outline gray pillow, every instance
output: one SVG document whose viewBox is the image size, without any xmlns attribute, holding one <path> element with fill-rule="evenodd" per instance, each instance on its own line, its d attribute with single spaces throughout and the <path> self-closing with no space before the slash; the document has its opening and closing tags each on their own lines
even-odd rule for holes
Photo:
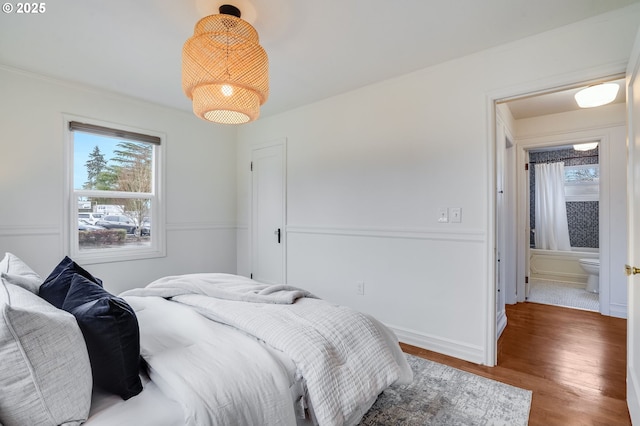
<svg viewBox="0 0 640 426">
<path fill-rule="evenodd" d="M 24 288 L 35 294 L 38 294 L 39 286 L 43 283 L 43 279 L 24 262 L 14 254 L 7 252 L 4 257 L 0 262 L 0 278 L 4 279 L 7 282 Z"/>
<path fill-rule="evenodd" d="M 0 359 L 3 363 L 0 371 L 0 424 L 7 426 L 40 425 L 81 425 L 88 417 L 91 402 L 92 384 L 92 374 L 86 346 L 81 332 L 73 315 L 58 309 L 29 291 L 0 279 L 0 346 Z"/>
</svg>

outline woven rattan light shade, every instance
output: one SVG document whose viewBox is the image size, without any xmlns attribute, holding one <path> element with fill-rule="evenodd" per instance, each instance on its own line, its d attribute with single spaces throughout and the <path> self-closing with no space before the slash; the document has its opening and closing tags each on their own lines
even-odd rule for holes
<svg viewBox="0 0 640 426">
<path fill-rule="evenodd" d="M 184 92 L 193 102 L 193 111 L 200 118 L 217 123 L 230 124 L 240 124 L 258 119 L 260 107 L 267 100 L 269 92 L 268 73 L 268 60 L 265 50 L 260 46 L 257 32 L 249 23 L 235 16 L 224 14 L 217 14 L 203 18 L 196 24 L 193 36 L 184 43 L 183 54 L 182 83 Z"/>
</svg>

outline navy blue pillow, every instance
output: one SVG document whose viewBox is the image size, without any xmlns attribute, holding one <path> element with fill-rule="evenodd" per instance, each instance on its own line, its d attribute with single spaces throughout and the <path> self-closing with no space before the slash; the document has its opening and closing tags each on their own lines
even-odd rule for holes
<svg viewBox="0 0 640 426">
<path fill-rule="evenodd" d="M 74 274 L 79 274 L 102 287 L 102 281 L 94 276 L 74 262 L 70 257 L 66 256 L 54 269 L 44 281 L 40 287 L 38 292 L 39 296 L 46 300 L 54 306 L 60 309 L 68 293 L 72 278 Z"/>
<path fill-rule="evenodd" d="M 140 393 L 143 387 L 139 376 L 140 358 L 140 346 L 138 322 L 134 311 L 123 299 L 111 294 L 99 285 L 80 274 L 74 274 L 71 278 L 68 293 L 61 308 L 74 315 L 83 334 L 87 347 L 95 385 L 120 396 L 125 400 Z"/>
</svg>

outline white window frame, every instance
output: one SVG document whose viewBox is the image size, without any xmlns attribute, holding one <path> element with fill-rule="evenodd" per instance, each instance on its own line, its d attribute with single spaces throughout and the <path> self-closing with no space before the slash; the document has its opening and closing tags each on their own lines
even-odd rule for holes
<svg viewBox="0 0 640 426">
<path fill-rule="evenodd" d="M 65 163 L 66 171 L 65 198 L 66 202 L 65 217 L 65 251 L 73 259 L 84 264 L 92 264 L 136 260 L 166 257 L 166 237 L 164 191 L 164 154 L 166 135 L 159 132 L 72 115 L 64 114 L 65 150 Z M 143 134 L 160 138 L 160 144 L 154 146 L 153 152 L 152 189 L 150 194 L 116 191 L 76 190 L 74 186 L 74 133 L 68 125 L 73 121 L 128 132 Z M 152 226 L 150 246 L 79 250 L 79 238 L 76 213 L 78 209 L 77 196 L 102 197 L 106 196 L 105 191 L 112 198 L 147 198 L 151 200 Z"/>
<path fill-rule="evenodd" d="M 567 202 L 592 201 L 599 201 L 599 179 L 596 181 L 583 182 L 569 181 L 565 180 L 564 184 L 565 190 L 565 198 Z M 594 168 L 598 169 L 598 176 L 599 174 L 599 164 L 588 164 L 584 165 L 565 166 L 565 173 L 567 170 L 586 169 Z"/>
</svg>

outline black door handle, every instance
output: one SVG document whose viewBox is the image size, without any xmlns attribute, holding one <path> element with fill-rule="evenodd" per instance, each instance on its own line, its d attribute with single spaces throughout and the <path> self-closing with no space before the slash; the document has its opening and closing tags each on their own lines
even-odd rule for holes
<svg viewBox="0 0 640 426">
<path fill-rule="evenodd" d="M 279 228 L 274 232 L 277 236 L 277 241 L 279 245 L 281 242 L 281 229 Z"/>
</svg>

